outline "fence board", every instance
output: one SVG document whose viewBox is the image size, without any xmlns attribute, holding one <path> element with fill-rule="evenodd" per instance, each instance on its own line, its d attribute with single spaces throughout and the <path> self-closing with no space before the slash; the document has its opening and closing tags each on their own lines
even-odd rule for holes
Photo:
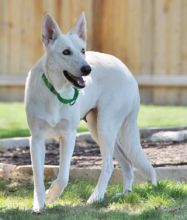
<svg viewBox="0 0 187 220">
<path fill-rule="evenodd" d="M 21 58 L 20 69 L 20 74 L 23 74 L 25 71 L 25 75 L 31 67 L 32 63 L 34 63 L 39 56 L 39 50 L 40 46 L 39 46 L 36 51 L 35 45 L 34 42 L 40 37 L 40 33 L 36 33 L 35 26 L 38 24 L 35 24 L 34 16 L 34 4 L 32 0 L 22 1 L 22 6 L 24 9 L 22 13 L 22 17 L 21 28 L 22 35 L 21 36 L 21 43 L 20 54 Z M 36 56 L 35 52 L 36 53 L 38 54 Z"/>
<path fill-rule="evenodd" d="M 180 47 L 181 51 L 181 57 L 180 55 L 181 61 L 181 70 L 180 72 L 184 74 L 186 74 L 187 72 L 187 21 L 186 23 L 187 19 L 187 2 L 186 0 L 182 0 L 181 3 L 181 9 L 182 13 L 181 24 L 180 23 L 181 29 L 180 28 L 181 32 L 181 43 Z"/>
<path fill-rule="evenodd" d="M 8 21 L 8 6 L 7 2 L 3 1 L 0 1 L 0 33 L 0 52 L 1 50 L 0 57 L 0 75 L 2 70 L 2 72 L 6 72 L 7 71 L 8 61 L 8 33 L 9 25 L 10 25 Z"/>
<path fill-rule="evenodd" d="M 20 25 L 22 17 L 21 16 L 20 10 L 22 1 L 21 0 L 13 1 L 8 0 L 7 3 L 8 4 L 9 4 L 8 8 L 9 14 L 8 12 L 9 21 L 11 26 L 9 32 L 8 41 L 8 52 L 9 50 L 8 57 L 8 72 L 14 73 L 15 74 L 19 74 L 20 70 L 20 65 L 21 59 L 20 55 L 21 43 L 21 34 Z"/>
<path fill-rule="evenodd" d="M 167 74 L 167 68 L 168 58 L 167 54 L 168 40 L 168 21 L 169 1 L 171 0 L 158 0 L 154 2 L 154 11 L 155 9 L 154 18 L 154 39 L 153 60 L 154 58 L 153 65 L 153 74 L 159 74 L 163 75 Z M 167 101 L 167 93 L 165 89 L 163 88 L 158 90 L 153 88 L 153 94 L 152 98 L 155 103 L 159 100 L 163 100 L 164 103 L 166 99 Z"/>
<path fill-rule="evenodd" d="M 112 29 L 113 33 L 113 54 L 117 56 L 125 62 L 125 63 L 128 62 L 129 58 L 129 56 L 127 52 L 128 50 L 128 13 L 129 15 L 128 8 L 128 1 L 125 1 L 122 0 L 118 1 L 118 4 L 114 4 L 113 9 L 115 12 L 115 13 L 112 17 L 113 21 L 113 25 Z"/>
<path fill-rule="evenodd" d="M 128 64 L 131 69 L 132 69 L 133 73 L 137 74 L 141 72 L 141 51 L 142 47 L 141 40 L 142 35 L 141 31 L 142 25 L 142 1 L 138 0 L 129 0 L 128 3 L 128 29 L 127 33 L 128 37 Z"/>
<path fill-rule="evenodd" d="M 142 16 L 142 31 L 141 29 L 142 40 L 141 44 L 142 44 L 141 58 L 142 62 L 141 67 L 141 74 L 147 74 L 149 75 L 153 73 L 152 71 L 153 55 L 153 43 L 154 45 L 153 36 L 154 38 L 153 31 L 153 21 L 154 23 L 153 17 L 154 11 L 153 9 L 154 5 L 152 0 L 144 0 L 143 2 L 142 0 L 143 9 L 142 7 L 142 12 L 144 16 Z"/>
<path fill-rule="evenodd" d="M 167 23 L 168 29 L 168 54 L 167 52 L 168 62 L 167 73 L 170 74 L 180 73 L 180 50 L 181 40 L 180 42 L 181 34 L 180 30 L 181 26 L 180 27 L 181 19 L 181 1 L 177 0 L 171 0 L 169 1 L 168 18 L 168 25 Z"/>
<path fill-rule="evenodd" d="M 97 16 L 96 20 L 95 25 L 97 25 L 100 23 L 99 31 L 96 33 L 95 32 L 94 40 L 99 41 L 100 48 L 97 48 L 101 51 L 108 53 L 111 51 L 113 51 L 113 32 L 112 28 L 113 16 L 112 12 L 113 6 L 113 0 L 102 0 L 104 1 L 100 1 L 100 5 L 96 5 L 100 8 L 99 12 L 100 12 Z"/>
<path fill-rule="evenodd" d="M 158 74 L 156 73 L 162 74 L 166 74 L 167 72 L 167 41 L 168 43 L 167 36 L 168 31 L 167 28 L 167 21 L 168 13 L 169 1 L 167 0 L 158 0 L 154 2 L 154 44 L 153 42 L 154 48 L 154 52 L 153 57 L 154 55 L 153 70 L 153 74 Z"/>
</svg>

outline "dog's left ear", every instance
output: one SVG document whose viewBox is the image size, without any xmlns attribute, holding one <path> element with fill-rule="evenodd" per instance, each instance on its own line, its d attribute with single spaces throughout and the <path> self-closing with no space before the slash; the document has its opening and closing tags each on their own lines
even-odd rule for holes
<svg viewBox="0 0 187 220">
<path fill-rule="evenodd" d="M 86 20 L 84 12 L 82 12 L 82 13 L 78 20 L 77 21 L 77 22 L 71 30 L 70 33 L 75 34 L 77 34 L 81 40 L 82 39 L 84 41 L 86 41 L 87 34 L 86 27 Z"/>
</svg>

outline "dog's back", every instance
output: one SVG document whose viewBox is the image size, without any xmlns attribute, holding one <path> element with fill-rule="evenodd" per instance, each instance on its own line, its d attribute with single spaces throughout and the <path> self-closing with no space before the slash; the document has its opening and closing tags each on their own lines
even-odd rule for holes
<svg viewBox="0 0 187 220">
<path fill-rule="evenodd" d="M 120 108 L 123 113 L 126 114 L 131 111 L 139 108 L 139 94 L 137 82 L 127 67 L 117 58 L 111 55 L 97 52 L 88 51 L 86 54 L 86 58 L 87 62 L 91 65 L 92 69 L 91 75 L 86 78 L 86 87 L 82 91 L 84 97 L 81 97 L 83 105 L 81 105 L 81 116 L 84 116 L 90 109 L 86 109 L 85 103 L 89 103 L 89 107 L 92 106 L 92 108 L 97 105 L 102 105 L 100 106 L 106 105 L 107 108 L 115 111 L 116 108 Z"/>
</svg>

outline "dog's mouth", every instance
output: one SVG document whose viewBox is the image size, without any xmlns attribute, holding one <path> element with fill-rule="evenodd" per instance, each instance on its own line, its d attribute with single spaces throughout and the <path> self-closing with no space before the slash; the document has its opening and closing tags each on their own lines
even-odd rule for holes
<svg viewBox="0 0 187 220">
<path fill-rule="evenodd" d="M 68 71 L 65 70 L 63 71 L 64 75 L 68 81 L 69 81 L 75 86 L 79 88 L 84 88 L 85 86 L 85 82 L 83 78 L 84 77 L 79 77 L 75 76 L 68 72 Z"/>
</svg>

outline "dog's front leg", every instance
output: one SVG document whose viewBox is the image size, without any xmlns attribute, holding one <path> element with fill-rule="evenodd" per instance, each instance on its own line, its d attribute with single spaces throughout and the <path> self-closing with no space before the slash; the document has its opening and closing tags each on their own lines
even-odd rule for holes
<svg viewBox="0 0 187 220">
<path fill-rule="evenodd" d="M 70 166 L 72 156 L 75 144 L 76 132 L 77 131 L 72 131 L 63 136 L 65 137 L 63 139 L 61 136 L 60 141 L 60 163 L 59 172 L 56 180 L 52 183 L 51 187 L 47 190 L 46 195 L 46 203 L 49 204 L 53 203 L 61 194 L 64 190 L 67 185 L 69 180 L 69 176 Z"/>
<path fill-rule="evenodd" d="M 40 212 L 41 212 L 45 205 L 45 195 L 44 176 L 44 169 L 45 149 L 45 141 L 44 137 L 38 136 L 39 135 L 35 136 L 32 136 L 30 140 L 30 148 L 32 164 L 34 181 L 34 193 L 33 212 L 39 213 Z"/>
</svg>

